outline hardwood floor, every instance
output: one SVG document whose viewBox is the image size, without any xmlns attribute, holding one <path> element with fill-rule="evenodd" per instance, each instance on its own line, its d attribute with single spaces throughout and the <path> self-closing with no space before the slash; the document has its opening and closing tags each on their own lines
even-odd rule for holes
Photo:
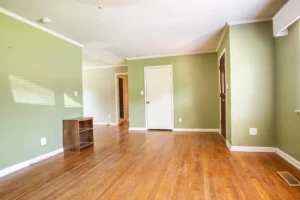
<svg viewBox="0 0 300 200">
<path fill-rule="evenodd" d="M 263 199 L 280 199 L 285 200 L 300 199 L 300 188 L 290 187 L 277 175 L 276 171 L 289 170 L 296 178 L 300 179 L 300 172 L 274 153 L 246 153 L 230 152 L 226 147 L 220 135 L 216 133 L 174 133 L 161 131 L 137 132 L 128 133 L 126 124 L 119 127 L 95 127 L 95 146 L 80 153 L 71 153 L 61 154 L 0 179 L 0 199 L 22 199 L 26 200 L 37 199 L 47 199 L 51 200 L 58 199 L 86 199 L 90 200 L 97 199 L 107 200 L 112 199 L 156 199 L 160 200 L 167 199 L 189 200 L 198 199 L 248 199 L 252 200 Z"/>
</svg>

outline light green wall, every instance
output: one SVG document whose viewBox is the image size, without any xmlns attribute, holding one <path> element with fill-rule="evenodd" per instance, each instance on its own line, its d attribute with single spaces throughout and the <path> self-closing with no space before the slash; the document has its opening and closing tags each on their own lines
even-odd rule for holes
<svg viewBox="0 0 300 200">
<path fill-rule="evenodd" d="M 299 143 L 300 139 L 300 115 L 293 111 L 300 108 L 300 29 L 299 21 L 289 28 L 289 32 L 288 36 L 276 38 L 276 99 L 276 120 L 274 124 L 276 125 L 276 143 L 279 148 L 293 157 L 300 161 L 300 147 Z"/>
<path fill-rule="evenodd" d="M 228 29 L 224 38 L 221 44 L 217 53 L 219 59 L 221 57 L 224 50 L 225 50 L 225 65 L 226 71 L 225 69 L 226 77 L 226 81 L 228 85 L 228 88 L 226 92 L 226 140 L 228 140 L 231 144 L 231 88 L 231 81 L 230 77 L 231 73 L 230 60 L 230 34 L 229 29 Z M 219 100 L 219 104 L 220 106 L 220 102 Z M 219 62 L 218 65 L 219 67 Z"/>
<path fill-rule="evenodd" d="M 66 118 L 82 116 L 82 89 L 81 48 L 73 45 L 65 41 L 1 14 L 0 15 L 0 22 L 1 26 L 0 31 L 0 85 L 1 95 L 0 102 L 1 106 L 0 119 L 0 125 L 1 129 L 0 138 L 0 169 L 2 169 L 49 152 L 62 148 L 62 119 Z M 47 137 L 47 145 L 40 147 L 40 138 Z M 76 107 L 65 107 L 64 93 L 70 97 L 66 99 L 66 106 L 78 106 Z M 78 91 L 78 95 L 76 98 L 73 91 Z"/>
<path fill-rule="evenodd" d="M 114 67 L 112 68 L 99 68 L 93 69 L 83 70 L 83 86 L 84 112 L 85 116 L 93 116 L 95 123 L 113 124 L 117 123 L 116 120 L 116 114 L 115 91 L 115 73 L 127 73 L 127 67 Z M 111 119 L 109 119 L 109 115 L 111 115 Z"/>
<path fill-rule="evenodd" d="M 230 54 L 231 58 L 230 62 L 231 68 L 231 103 L 232 145 L 253 146 L 275 146 L 275 136 L 273 124 L 274 120 L 274 48 L 274 39 L 272 33 L 272 22 L 262 22 L 243 25 L 230 26 Z M 258 128 L 258 136 L 253 136 L 249 135 L 249 128 Z"/>
<path fill-rule="evenodd" d="M 274 113 L 274 73 L 275 69 L 274 56 L 274 40 L 272 30 L 272 22 L 262 22 L 240 25 L 230 26 L 230 52 L 231 82 L 231 121 L 232 125 L 231 129 L 232 133 L 232 145 L 251 146 L 275 146 Z M 258 136 L 253 136 L 249 135 L 249 128 L 258 128 Z"/>
<path fill-rule="evenodd" d="M 203 128 L 212 129 L 219 128 L 219 86 L 217 60 L 217 53 L 211 53 L 209 54 L 204 54 L 158 58 L 150 59 L 128 61 L 129 89 L 129 101 L 130 127 L 145 127 L 145 98 L 139 93 L 142 89 L 144 92 L 144 67 L 148 66 L 171 65 L 173 66 L 173 81 L 174 103 L 174 124 L 175 128 Z M 177 122 L 179 117 L 183 119 L 182 123 Z"/>
</svg>

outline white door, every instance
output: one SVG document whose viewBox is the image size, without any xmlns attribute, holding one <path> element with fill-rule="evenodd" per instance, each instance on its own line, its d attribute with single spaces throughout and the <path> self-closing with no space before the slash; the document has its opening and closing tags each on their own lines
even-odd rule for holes
<svg viewBox="0 0 300 200">
<path fill-rule="evenodd" d="M 172 73 L 171 66 L 162 66 L 160 67 L 149 67 L 145 68 L 145 88 L 146 94 L 145 98 L 146 102 L 146 111 L 147 129 L 173 129 L 172 102 Z"/>
</svg>

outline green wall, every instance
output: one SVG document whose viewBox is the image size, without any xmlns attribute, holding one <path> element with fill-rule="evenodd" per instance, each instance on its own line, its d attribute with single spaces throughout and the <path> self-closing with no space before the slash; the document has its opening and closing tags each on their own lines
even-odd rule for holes
<svg viewBox="0 0 300 200">
<path fill-rule="evenodd" d="M 289 32 L 288 36 L 276 38 L 276 99 L 276 119 L 275 123 L 276 127 L 276 143 L 279 148 L 293 157 L 300 161 L 300 147 L 299 143 L 300 139 L 300 115 L 293 111 L 300 108 L 300 30 L 299 20 L 294 25 L 289 28 Z"/>
<path fill-rule="evenodd" d="M 136 127 L 145 128 L 145 101 L 144 96 L 140 94 L 140 91 L 144 90 L 144 67 L 148 66 L 171 65 L 173 66 L 173 82 L 174 104 L 174 124 L 175 128 L 199 128 L 212 129 L 219 128 L 219 86 L 217 60 L 217 53 L 212 53 L 208 54 L 204 54 L 181 56 L 168 57 L 148 59 L 128 61 L 129 89 L 129 109 L 130 127 Z M 180 117 L 184 120 L 182 123 L 177 122 Z"/>
<path fill-rule="evenodd" d="M 84 112 L 85 116 L 94 116 L 94 123 L 112 124 L 116 124 L 116 114 L 115 91 L 115 73 L 127 73 L 127 67 L 112 67 L 110 68 L 99 68 L 83 70 L 83 90 L 84 108 Z M 111 119 L 109 119 L 109 115 L 111 115 Z"/>
<path fill-rule="evenodd" d="M 221 44 L 217 53 L 218 58 L 220 58 L 225 49 L 225 65 L 226 71 L 225 69 L 226 77 L 226 81 L 228 85 L 228 87 L 226 91 L 226 140 L 228 140 L 231 144 L 231 88 L 231 80 L 230 76 L 231 76 L 230 57 L 230 33 L 228 28 L 227 31 L 223 40 L 221 43 Z M 219 60 L 218 62 L 218 67 L 219 65 Z M 219 100 L 219 105 L 221 104 Z"/>
<path fill-rule="evenodd" d="M 239 146 L 275 146 L 274 113 L 274 74 L 275 70 L 274 55 L 274 40 L 272 30 L 272 22 L 262 22 L 240 25 L 230 26 L 230 56 L 231 78 L 231 121 L 232 125 L 231 129 L 232 133 L 232 145 Z M 249 135 L 249 128 L 258 128 L 258 134 L 254 136 Z"/>
<path fill-rule="evenodd" d="M 1 129 L 0 138 L 0 169 L 2 169 L 49 152 L 62 148 L 62 119 L 66 118 L 82 116 L 83 112 L 82 107 L 82 89 L 81 48 L 73 45 L 52 35 L 48 34 L 0 13 L 0 22 L 1 26 L 0 33 L 0 85 L 1 95 L 0 102 L 1 106 L 0 119 L 0 125 Z M 40 147 L 40 140 L 43 136 L 47 138 L 47 145 Z M 78 91 L 78 96 L 73 95 L 75 91 Z"/>
</svg>

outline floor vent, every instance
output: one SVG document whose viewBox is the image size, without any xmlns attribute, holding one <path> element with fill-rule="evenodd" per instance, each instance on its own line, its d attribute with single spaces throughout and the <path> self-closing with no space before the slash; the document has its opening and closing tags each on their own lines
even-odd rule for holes
<svg viewBox="0 0 300 200">
<path fill-rule="evenodd" d="M 300 182 L 288 172 L 286 171 L 278 171 L 277 173 L 281 178 L 287 182 L 289 186 L 300 186 Z"/>
</svg>

